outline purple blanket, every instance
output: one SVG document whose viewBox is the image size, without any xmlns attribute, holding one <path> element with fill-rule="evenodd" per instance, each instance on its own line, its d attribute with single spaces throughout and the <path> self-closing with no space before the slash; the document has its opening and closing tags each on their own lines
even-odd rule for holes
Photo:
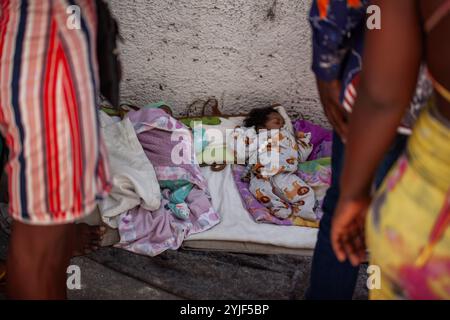
<svg viewBox="0 0 450 320">
<path fill-rule="evenodd" d="M 167 201 L 163 199 L 160 208 L 153 212 L 137 207 L 121 215 L 119 222 L 119 230 L 121 241 L 118 246 L 133 252 L 151 256 L 155 256 L 168 249 L 178 249 L 187 236 L 207 230 L 220 222 L 220 217 L 212 207 L 206 181 L 202 175 L 193 155 L 190 131 L 182 124 L 161 110 L 157 109 L 144 109 L 127 114 L 133 124 L 139 140 L 147 156 L 154 167 L 158 181 L 167 180 L 186 180 L 195 185 L 186 200 L 191 213 L 188 220 L 181 220 L 175 217 L 170 210 L 165 208 Z M 181 163 L 174 158 L 173 150 L 177 150 L 176 155 L 182 155 L 182 160 L 188 163 Z"/>
<path fill-rule="evenodd" d="M 294 130 L 297 132 L 299 131 L 306 132 L 311 132 L 311 142 L 313 145 L 313 150 L 310 156 L 309 155 L 308 161 L 314 160 L 331 156 L 332 142 L 332 131 L 323 128 L 308 121 L 304 120 L 298 120 L 293 123 Z"/>
</svg>

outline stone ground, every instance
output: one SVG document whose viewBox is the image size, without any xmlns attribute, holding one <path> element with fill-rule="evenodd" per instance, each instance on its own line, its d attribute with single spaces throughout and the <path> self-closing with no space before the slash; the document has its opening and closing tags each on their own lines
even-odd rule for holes
<svg viewBox="0 0 450 320">
<path fill-rule="evenodd" d="M 302 299 L 308 283 L 311 258 L 288 255 L 257 255 L 180 250 L 176 251 L 168 251 L 154 258 L 138 255 L 116 248 L 103 248 L 98 251 L 87 256 L 74 258 L 72 262 L 81 268 L 82 289 L 69 291 L 69 299 L 95 300 L 114 299 L 143 299 L 152 300 L 195 299 L 203 300 L 208 299 L 228 299 L 232 300 L 247 299 L 282 299 Z M 367 299 L 366 278 L 366 267 L 362 267 L 355 292 L 354 299 Z M 7 246 L 7 236 L 0 230 L 0 259 L 5 257 Z M 5 298 L 0 294 L 0 300 Z"/>
</svg>

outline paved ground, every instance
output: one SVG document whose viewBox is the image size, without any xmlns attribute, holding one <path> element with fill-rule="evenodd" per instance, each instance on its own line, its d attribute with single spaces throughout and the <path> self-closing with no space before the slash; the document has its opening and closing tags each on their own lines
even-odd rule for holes
<svg viewBox="0 0 450 320">
<path fill-rule="evenodd" d="M 302 299 L 308 283 L 311 258 L 286 255 L 256 255 L 191 251 L 182 250 L 166 252 L 154 258 L 136 255 L 117 248 L 104 248 L 88 256 L 73 259 L 72 263 L 78 265 L 81 269 L 82 289 L 69 291 L 69 299 L 235 299 Z M 367 291 L 365 287 L 366 278 L 365 267 L 360 269 L 360 275 L 354 299 L 367 299 Z M 7 246 L 7 238 L 0 230 L 0 257 L 4 257 Z"/>
</svg>

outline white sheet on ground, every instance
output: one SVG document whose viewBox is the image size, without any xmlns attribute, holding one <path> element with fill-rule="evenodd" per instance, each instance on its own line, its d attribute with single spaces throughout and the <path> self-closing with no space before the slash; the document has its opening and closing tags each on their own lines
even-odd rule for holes
<svg viewBox="0 0 450 320">
<path fill-rule="evenodd" d="M 231 165 L 227 165 L 223 171 L 219 172 L 214 172 L 208 167 L 201 168 L 203 174 L 207 180 L 213 206 L 221 216 L 221 223 L 209 230 L 201 233 L 190 236 L 187 240 L 247 242 L 296 249 L 306 249 L 310 250 L 314 248 L 316 242 L 318 229 L 293 226 L 283 226 L 268 224 L 260 224 L 255 222 L 244 207 L 236 186 L 232 176 Z"/>
</svg>

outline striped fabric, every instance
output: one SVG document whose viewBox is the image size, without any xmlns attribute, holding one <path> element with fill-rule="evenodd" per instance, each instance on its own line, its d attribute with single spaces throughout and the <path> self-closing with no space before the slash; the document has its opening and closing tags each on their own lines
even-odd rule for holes
<svg viewBox="0 0 450 320">
<path fill-rule="evenodd" d="M 350 82 L 344 92 L 343 102 L 342 104 L 346 111 L 350 113 L 351 113 L 356 100 L 357 94 L 355 86 L 355 80 L 358 78 L 355 78 L 354 81 Z"/>
<path fill-rule="evenodd" d="M 6 139 L 10 152 L 10 158 L 6 168 L 9 179 L 10 213 L 14 219 L 31 224 L 54 224 L 71 222 L 93 212 L 98 199 L 103 197 L 109 189 L 106 153 L 100 133 L 96 108 L 98 88 L 98 69 L 96 59 L 96 17 L 95 2 L 87 0 L 0 0 L 0 130 Z M 81 10 L 80 29 L 70 28 L 69 18 L 73 12 L 67 9 L 72 5 L 77 5 Z"/>
</svg>

